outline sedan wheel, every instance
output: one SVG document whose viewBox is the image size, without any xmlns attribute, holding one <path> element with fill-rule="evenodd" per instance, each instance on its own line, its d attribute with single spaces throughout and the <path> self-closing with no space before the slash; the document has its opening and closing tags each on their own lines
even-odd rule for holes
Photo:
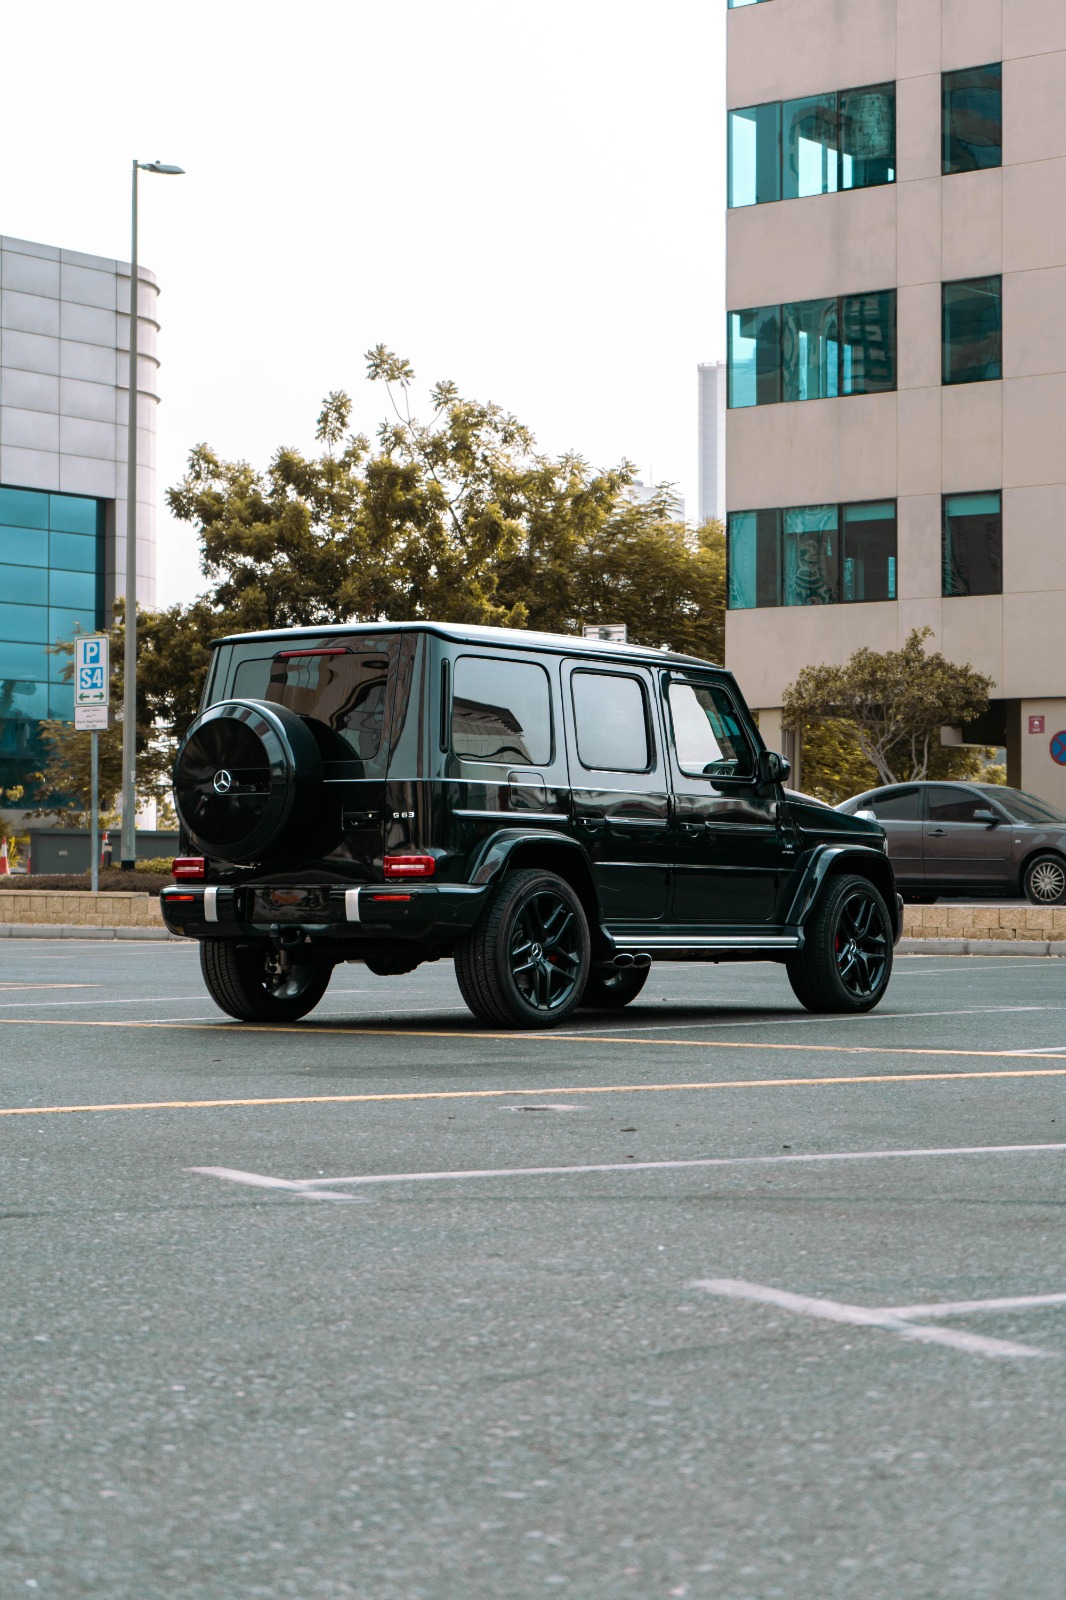
<svg viewBox="0 0 1066 1600">
<path fill-rule="evenodd" d="M 1036 905 L 1057 905 L 1066 901 L 1066 864 L 1058 855 L 1047 854 L 1038 857 L 1029 864 L 1024 874 L 1023 887 L 1027 900 Z"/>
</svg>

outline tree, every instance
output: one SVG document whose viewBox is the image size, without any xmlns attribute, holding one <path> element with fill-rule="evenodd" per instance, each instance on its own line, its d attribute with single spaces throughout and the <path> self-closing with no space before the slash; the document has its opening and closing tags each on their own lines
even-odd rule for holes
<svg viewBox="0 0 1066 1600">
<path fill-rule="evenodd" d="M 860 649 L 844 664 L 805 667 L 783 697 L 783 724 L 802 735 L 830 719 L 852 736 L 859 755 L 870 764 L 881 783 L 926 779 L 940 752 L 939 728 L 971 722 L 987 709 L 993 680 L 971 668 L 949 662 L 940 652 L 926 652 L 925 641 L 933 632 L 928 627 L 911 632 L 901 650 L 885 652 Z"/>
</svg>

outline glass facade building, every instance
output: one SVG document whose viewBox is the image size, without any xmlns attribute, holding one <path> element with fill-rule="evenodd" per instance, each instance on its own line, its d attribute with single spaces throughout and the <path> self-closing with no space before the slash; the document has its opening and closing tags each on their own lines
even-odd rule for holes
<svg viewBox="0 0 1066 1600">
<path fill-rule="evenodd" d="M 104 624 L 105 502 L 96 498 L 0 486 L 0 788 L 31 787 L 29 776 L 41 766 L 39 723 L 45 717 L 72 719 L 74 686 L 64 679 L 70 655 L 51 653 L 49 647 L 72 640 L 77 632 L 93 632 Z"/>
</svg>

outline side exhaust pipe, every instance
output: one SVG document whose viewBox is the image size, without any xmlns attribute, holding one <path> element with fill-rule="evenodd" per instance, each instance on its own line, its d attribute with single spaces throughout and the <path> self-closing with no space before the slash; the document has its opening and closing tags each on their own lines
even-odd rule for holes
<svg viewBox="0 0 1066 1600">
<path fill-rule="evenodd" d="M 617 969 L 624 969 L 634 967 L 638 969 L 645 969 L 651 966 L 652 956 L 647 953 L 633 953 L 623 952 L 613 957 L 613 966 Z"/>
</svg>

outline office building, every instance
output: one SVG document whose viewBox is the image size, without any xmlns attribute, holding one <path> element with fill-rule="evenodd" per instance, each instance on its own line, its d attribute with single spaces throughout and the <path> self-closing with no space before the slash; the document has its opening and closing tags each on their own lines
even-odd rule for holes
<svg viewBox="0 0 1066 1600">
<path fill-rule="evenodd" d="M 48 646 L 109 624 L 113 599 L 125 591 L 129 265 L 60 248 L 5 237 L 0 240 L 0 790 L 25 784 L 43 760 L 37 725 L 42 717 L 73 717 L 73 687 L 61 679 L 69 658 L 47 654 Z M 157 286 L 153 275 L 142 267 L 139 274 L 138 475 L 138 602 L 151 607 L 155 597 L 155 478 Z"/>
<path fill-rule="evenodd" d="M 1047 0 L 729 0 L 728 422 L 729 598 L 726 651 L 771 744 L 779 744 L 782 693 L 806 663 L 845 660 L 858 646 L 895 650 L 913 628 L 929 625 L 942 652 L 991 676 L 992 712 L 969 736 L 1008 749 L 1008 780 L 1066 807 L 1066 767 L 1055 760 L 1055 735 L 1066 730 L 1066 666 L 1061 619 L 1066 607 L 1066 339 L 1060 305 L 1066 292 L 1066 3 Z"/>
<path fill-rule="evenodd" d="M 726 363 L 700 363 L 698 367 L 698 510 L 700 524 L 712 518 L 724 522 L 726 511 L 725 471 L 726 449 Z"/>
</svg>

